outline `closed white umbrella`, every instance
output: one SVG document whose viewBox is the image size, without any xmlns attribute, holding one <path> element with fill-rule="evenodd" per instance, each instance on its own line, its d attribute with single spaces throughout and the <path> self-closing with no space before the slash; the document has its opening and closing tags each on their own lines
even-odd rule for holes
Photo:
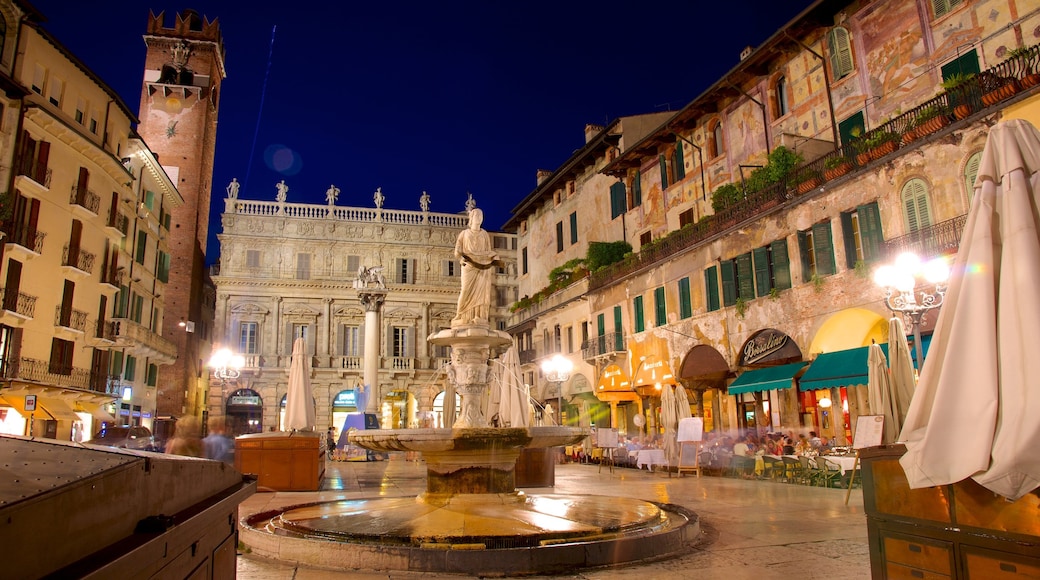
<svg viewBox="0 0 1040 580">
<path fill-rule="evenodd" d="M 945 301 L 932 338 L 929 361 L 924 367 L 901 436 L 908 450 L 900 460 L 912 488 L 953 483 L 969 477 L 996 493 L 1015 501 L 1040 486 L 1040 455 L 1035 446 L 1040 437 L 1040 358 L 1033 349 L 1040 343 L 1040 302 L 1037 298 L 1040 276 L 1040 131 L 1024 120 L 1001 121 L 990 130 L 980 164 L 973 200 L 968 214 Z"/>
<path fill-rule="evenodd" d="M 662 385 L 661 396 L 661 425 L 664 429 L 664 442 L 663 448 L 670 464 L 673 464 L 673 458 L 677 457 L 677 453 L 678 449 L 676 443 L 678 421 L 677 414 L 675 394 L 671 385 L 666 384 Z"/>
<path fill-rule="evenodd" d="M 885 415 L 885 427 L 883 433 L 883 442 L 887 444 L 892 443 L 896 440 L 900 430 L 897 426 L 895 416 L 884 404 L 886 400 L 891 398 L 890 389 L 890 382 L 888 362 L 880 345 L 872 343 L 868 348 L 868 401 L 872 413 Z"/>
<path fill-rule="evenodd" d="M 692 417 L 689 400 L 685 387 L 681 385 L 677 385 L 675 389 L 675 398 L 677 423 L 683 419 Z"/>
<path fill-rule="evenodd" d="M 501 364 L 499 368 L 498 395 L 492 394 L 492 400 L 498 399 L 498 409 L 500 425 L 513 428 L 527 428 L 529 424 L 529 410 L 527 390 L 521 380 L 521 366 L 515 347 L 510 347 L 501 357 Z"/>
<path fill-rule="evenodd" d="M 885 432 L 890 433 L 894 436 L 900 432 L 905 421 L 909 406 L 915 390 L 917 381 L 902 319 L 895 315 L 889 321 L 889 354 L 890 388 L 882 393 L 890 395 L 882 401 L 886 417 L 886 427 Z M 892 429 L 887 428 L 891 419 Z M 918 361 L 919 366 L 923 361 Z"/>
<path fill-rule="evenodd" d="M 290 364 L 288 384 L 286 399 L 285 429 L 292 431 L 311 431 L 316 424 L 316 415 L 310 381 L 310 358 L 306 351 L 306 340 L 301 337 L 294 341 Z"/>
</svg>

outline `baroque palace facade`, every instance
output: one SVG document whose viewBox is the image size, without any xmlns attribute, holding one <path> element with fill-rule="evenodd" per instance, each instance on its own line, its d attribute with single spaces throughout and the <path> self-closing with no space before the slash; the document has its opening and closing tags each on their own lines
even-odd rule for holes
<svg viewBox="0 0 1040 580">
<path fill-rule="evenodd" d="M 86 441 L 105 423 L 153 427 L 159 369 L 176 362 L 178 347 L 162 334 L 171 252 L 168 242 L 171 212 L 185 203 L 174 182 L 133 126 L 138 120 L 116 93 L 39 25 L 43 17 L 27 3 L 0 1 L 0 138 L 3 142 L 0 175 L 6 189 L 0 201 L 2 211 L 0 345 L 0 433 Z"/>
<path fill-rule="evenodd" d="M 537 187 L 515 209 L 504 229 L 518 232 L 520 301 L 509 321 L 538 399 L 562 398 L 567 423 L 589 422 L 633 436 L 656 424 L 662 386 L 686 388 L 695 414 L 703 417 L 708 432 L 816 430 L 841 444 L 850 442 L 858 415 L 875 414 L 866 398 L 866 345 L 900 339 L 888 336 L 889 313 L 870 271 L 908 248 L 926 258 L 956 253 L 987 131 L 999 120 L 1022 117 L 1040 126 L 1040 5 L 1026 0 L 884 0 L 860 2 L 820 0 L 757 48 L 747 49 L 732 69 L 679 111 L 634 140 L 627 130 L 628 118 L 586 130 L 586 145 L 556 170 L 541 176 Z M 570 261 L 585 257 L 592 242 L 629 242 L 634 251 L 619 262 L 589 273 Z M 538 377 L 538 362 L 557 352 L 569 358 L 576 369 L 560 388 Z M 569 284 L 549 286 L 548 272 L 562 265 Z M 925 347 L 938 312 L 932 311 L 923 325 Z"/>
<path fill-rule="evenodd" d="M 377 191 L 375 208 L 337 206 L 338 189 L 330 188 L 327 205 L 292 203 L 292 193 L 283 181 L 272 201 L 238 199 L 236 185 L 229 186 L 222 222 L 220 263 L 213 277 L 217 292 L 213 348 L 226 347 L 245 358 L 238 379 L 210 382 L 208 402 L 210 416 L 226 414 L 230 433 L 237 434 L 281 429 L 293 340 L 305 337 L 312 368 L 311 381 L 320 431 L 332 425 L 340 432 L 347 414 L 375 408 L 383 428 L 449 426 L 440 413 L 446 382 L 447 349 L 426 343 L 427 336 L 451 326 L 460 287 L 460 266 L 454 254 L 457 235 L 469 225 L 466 213 L 431 213 L 424 193 L 416 211 L 382 208 L 383 194 Z M 504 263 L 498 269 L 492 301 L 491 324 L 504 330 L 509 306 L 516 301 L 515 235 L 491 232 L 493 243 Z M 377 329 L 365 324 L 367 310 L 360 297 L 369 284 L 358 279 L 378 280 L 386 295 L 377 308 Z M 365 385 L 365 354 L 376 357 L 377 386 Z M 378 332 L 378 353 L 366 353 L 366 334 Z M 377 396 L 375 405 L 363 405 L 360 399 Z"/>
</svg>

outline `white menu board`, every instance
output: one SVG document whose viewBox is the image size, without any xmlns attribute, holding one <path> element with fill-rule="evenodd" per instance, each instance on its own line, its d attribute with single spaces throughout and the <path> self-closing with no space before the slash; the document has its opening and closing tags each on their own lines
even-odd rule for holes
<svg viewBox="0 0 1040 580">
<path fill-rule="evenodd" d="M 860 449 L 868 447 L 877 446 L 882 444 L 882 435 L 884 424 L 884 415 L 864 415 L 858 417 L 856 431 L 853 442 L 853 449 Z"/>
</svg>

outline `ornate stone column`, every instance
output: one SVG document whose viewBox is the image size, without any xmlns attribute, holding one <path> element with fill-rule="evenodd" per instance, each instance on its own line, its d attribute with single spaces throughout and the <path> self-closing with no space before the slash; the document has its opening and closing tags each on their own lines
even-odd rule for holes
<svg viewBox="0 0 1040 580">
<path fill-rule="evenodd" d="M 358 292 L 358 297 L 365 310 L 365 318 L 364 327 L 365 331 L 364 352 L 364 384 L 368 390 L 365 412 L 378 414 L 380 408 L 378 371 L 379 367 L 379 349 L 381 333 L 380 310 L 387 293 L 386 289 L 378 289 L 360 288 Z"/>
</svg>

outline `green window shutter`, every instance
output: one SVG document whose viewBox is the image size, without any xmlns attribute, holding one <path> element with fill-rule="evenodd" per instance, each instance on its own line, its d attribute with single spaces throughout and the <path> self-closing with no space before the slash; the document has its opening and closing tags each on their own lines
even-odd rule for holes
<svg viewBox="0 0 1040 580">
<path fill-rule="evenodd" d="M 807 283 L 811 281 L 813 274 L 811 270 L 811 266 L 809 254 L 808 240 L 807 231 L 799 231 L 797 234 L 799 246 L 799 252 L 801 260 L 802 272 L 802 282 Z"/>
<path fill-rule="evenodd" d="M 737 274 L 735 261 L 731 260 L 720 263 L 722 286 L 723 306 L 731 306 L 735 304 L 737 296 L 736 278 Z"/>
<path fill-rule="evenodd" d="M 562 252 L 564 248 L 563 229 L 563 222 L 561 221 L 556 223 L 556 249 L 557 253 Z"/>
<path fill-rule="evenodd" d="M 855 234 L 853 227 L 852 212 L 841 212 L 840 217 L 846 260 L 847 269 L 853 269 L 857 260 Z"/>
<path fill-rule="evenodd" d="M 770 269 L 768 253 L 768 247 L 755 248 L 752 252 L 756 293 L 759 298 L 768 295 L 771 289 L 771 285 Z"/>
<path fill-rule="evenodd" d="M 572 212 L 569 217 L 570 233 L 570 242 L 572 245 L 578 243 L 578 234 L 577 217 L 576 212 Z"/>
<path fill-rule="evenodd" d="M 614 306 L 614 321 L 615 343 L 615 351 L 624 351 L 624 345 L 623 336 L 624 336 L 622 320 L 622 311 L 621 306 Z"/>
<path fill-rule="evenodd" d="M 148 210 L 153 211 L 154 209 L 154 204 L 155 196 L 154 192 L 147 190 L 146 189 L 144 197 L 144 203 Z"/>
<path fill-rule="evenodd" d="M 884 241 L 879 210 L 877 201 L 857 208 L 862 248 L 865 262 L 870 263 L 876 262 L 882 258 L 882 249 Z"/>
<path fill-rule="evenodd" d="M 626 192 L 625 183 L 620 181 L 610 186 L 611 216 L 612 220 L 625 213 L 627 209 L 626 204 Z"/>
<path fill-rule="evenodd" d="M 737 272 L 737 285 L 738 297 L 747 300 L 754 299 L 755 295 L 752 261 L 751 253 L 738 256 L 735 260 Z"/>
<path fill-rule="evenodd" d="M 720 309 L 719 296 L 718 274 L 716 265 L 704 270 L 705 280 L 706 307 L 708 311 L 716 311 Z"/>
<path fill-rule="evenodd" d="M 677 140 L 675 149 L 673 165 L 676 181 L 682 180 L 685 176 L 684 158 L 683 145 L 681 140 Z"/>
<path fill-rule="evenodd" d="M 143 265 L 147 246 L 147 233 L 143 231 L 138 231 L 137 245 L 135 259 L 136 262 Z"/>
<path fill-rule="evenodd" d="M 135 378 L 136 366 L 136 358 L 128 355 L 126 358 L 124 377 L 125 381 L 133 382 Z"/>
<path fill-rule="evenodd" d="M 788 289 L 792 287 L 788 250 L 786 238 L 774 241 L 770 245 L 770 255 L 772 267 L 773 279 L 773 286 L 778 289 Z"/>
<path fill-rule="evenodd" d="M 970 206 L 973 199 L 974 189 L 974 185 L 978 174 L 981 157 L 981 151 L 972 155 L 968 160 L 965 166 L 965 182 L 967 194 L 967 198 Z"/>
<path fill-rule="evenodd" d="M 662 190 L 666 189 L 669 185 L 668 176 L 666 156 L 662 154 L 663 155 L 659 155 L 659 163 L 661 175 L 661 180 Z"/>
<path fill-rule="evenodd" d="M 941 67 L 941 73 L 943 81 L 947 80 L 952 76 L 956 74 L 963 75 L 980 74 L 979 60 L 976 49 L 972 49 L 954 60 Z"/>
<path fill-rule="evenodd" d="M 665 291 L 664 287 L 655 288 L 655 326 L 662 326 L 667 324 L 667 311 L 666 306 Z"/>
<path fill-rule="evenodd" d="M 637 170 L 634 175 L 633 179 L 632 196 L 632 207 L 637 207 L 642 204 L 641 191 L 641 172 Z"/>
<path fill-rule="evenodd" d="M 927 193 L 927 187 L 923 179 L 915 178 L 908 181 L 903 187 L 902 196 L 908 232 L 914 232 L 931 226 L 930 211 L 930 206 Z"/>
<path fill-rule="evenodd" d="M 643 296 L 638 296 L 634 298 L 633 302 L 635 325 L 635 332 L 643 332 L 645 329 L 644 319 Z"/>
<path fill-rule="evenodd" d="M 115 376 L 121 376 L 123 371 L 123 362 L 124 356 L 122 352 L 118 351 L 114 351 L 112 354 L 111 364 L 109 374 Z"/>
<path fill-rule="evenodd" d="M 842 144 L 847 145 L 865 133 L 865 128 L 864 113 L 861 111 L 852 115 L 839 123 L 839 136 Z"/>
<path fill-rule="evenodd" d="M 692 317 L 692 306 L 690 284 L 689 276 L 679 280 L 679 297 L 680 319 L 686 319 Z"/>
<path fill-rule="evenodd" d="M 148 365 L 147 373 L 146 384 L 150 386 L 156 386 L 157 378 L 157 366 L 153 364 Z"/>
<path fill-rule="evenodd" d="M 597 336 L 605 336 L 605 315 L 601 313 L 597 317 Z"/>
<path fill-rule="evenodd" d="M 832 72 L 835 79 L 840 79 L 850 74 L 853 70 L 853 66 L 851 44 L 848 31 L 844 28 L 839 26 L 832 29 L 828 35 L 828 49 Z"/>
<path fill-rule="evenodd" d="M 832 275 L 836 272 L 832 241 L 831 226 L 830 221 L 813 225 L 813 240 L 816 256 L 817 273 L 821 276 Z"/>
</svg>

